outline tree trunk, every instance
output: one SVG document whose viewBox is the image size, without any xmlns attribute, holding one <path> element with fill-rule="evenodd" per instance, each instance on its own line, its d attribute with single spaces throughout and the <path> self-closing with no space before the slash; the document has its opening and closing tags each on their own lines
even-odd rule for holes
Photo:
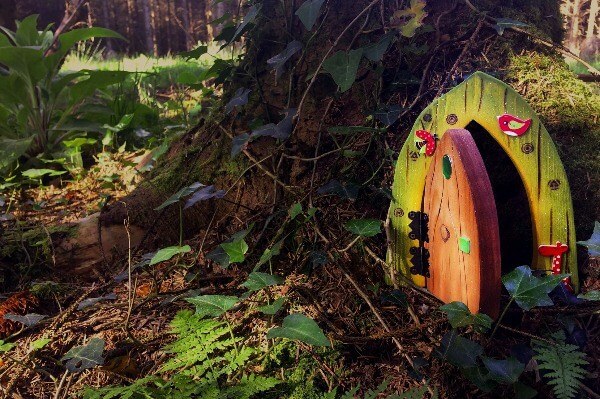
<svg viewBox="0 0 600 399">
<path fill-rule="evenodd" d="M 111 17 L 110 15 L 108 1 L 102 1 L 102 26 L 109 29 L 112 29 Z M 105 39 L 106 47 L 106 53 L 111 56 L 114 54 L 112 42 L 110 38 Z"/>
<path fill-rule="evenodd" d="M 154 33 L 152 25 L 151 11 L 151 7 L 150 0 L 138 0 L 141 1 L 141 4 L 143 20 L 144 33 L 145 45 L 145 49 L 148 54 L 153 54 L 154 50 Z"/>
<path fill-rule="evenodd" d="M 192 34 L 190 30 L 190 20 L 188 12 L 188 4 L 187 0 L 177 0 L 176 10 L 176 14 L 181 24 L 181 27 L 184 33 L 185 41 L 185 46 L 186 50 L 192 49 L 195 44 L 193 38 Z"/>
<path fill-rule="evenodd" d="M 268 222 L 282 223 L 290 205 L 297 202 L 320 209 L 318 242 L 335 242 L 335 226 L 339 226 L 340 212 L 359 211 L 361 215 L 385 219 L 389 202 L 379 189 L 390 185 L 393 169 L 389 154 L 400 150 L 408 126 L 425 105 L 440 91 L 445 91 L 451 82 L 483 66 L 488 70 L 503 70 L 511 53 L 536 48 L 536 44 L 521 34 L 507 30 L 501 38 L 492 27 L 485 25 L 478 29 L 479 18 L 463 2 L 458 2 L 452 12 L 448 12 L 456 1 L 428 2 L 426 24 L 437 27 L 438 32 L 418 32 L 412 40 L 397 35 L 397 40 L 387 51 L 378 69 L 363 59 L 354 84 L 346 93 L 340 93 L 330 75 L 315 72 L 324 59 L 339 51 L 345 51 L 378 42 L 386 31 L 394 32 L 390 18 L 398 8 L 395 1 L 385 1 L 383 5 L 364 0 L 352 2 L 333 0 L 326 2 L 321 13 L 326 19 L 315 24 L 316 37 L 308 43 L 301 58 L 299 52 L 287 63 L 282 76 L 277 79 L 265 61 L 284 50 L 290 40 L 304 40 L 308 37 L 306 29 L 293 13 L 292 0 L 262 0 L 261 16 L 247 38 L 247 53 L 241 64 L 226 81 L 222 105 L 209 117 L 173 145 L 143 183 L 125 199 L 110 205 L 100 218 L 103 234 L 123 234 L 124 220 L 144 233 L 139 247 L 148 250 L 178 243 L 181 222 L 185 240 L 197 236 L 203 237 L 203 251 L 207 252 L 236 232 L 256 221 L 255 231 L 262 231 L 254 244 L 261 247 L 253 252 L 259 255 L 277 235 Z M 248 132 L 250 122 L 259 120 L 278 123 L 284 110 L 302 106 L 291 137 L 282 143 L 268 137 L 257 138 L 236 158 L 231 157 L 232 137 Z M 202 201 L 184 211 L 181 220 L 177 204 L 155 211 L 164 200 L 183 187 L 197 181 L 228 191 L 224 198 Z M 332 126 L 360 126 L 370 122 L 372 112 L 385 105 L 398 105 L 408 107 L 399 120 L 387 129 L 388 133 L 375 134 L 370 131 L 339 135 L 328 130 Z M 354 203 L 321 195 L 315 191 L 333 179 L 346 184 L 360 182 L 363 196 Z M 228 114 L 222 109 L 239 87 L 251 88 L 249 103 Z M 558 4 L 553 7 L 523 14 L 523 18 L 552 14 L 558 16 Z M 532 8 L 545 7 L 541 0 L 530 3 Z M 408 83 L 404 76 L 415 76 L 418 83 Z M 143 15 L 148 16 L 147 0 Z M 429 48 L 417 49 L 414 43 Z M 458 60 L 457 69 L 449 69 Z M 500 12 L 492 8 L 491 14 Z"/>
<path fill-rule="evenodd" d="M 598 20 L 599 0 L 590 0 L 590 3 L 588 19 L 586 34 L 586 39 L 592 39 L 595 35 L 595 28 L 597 24 Z"/>
<path fill-rule="evenodd" d="M 574 0 L 572 6 L 572 16 L 570 36 L 571 38 L 571 50 L 578 54 L 579 51 L 579 44 L 580 15 L 579 15 L 581 7 L 581 0 Z"/>
</svg>

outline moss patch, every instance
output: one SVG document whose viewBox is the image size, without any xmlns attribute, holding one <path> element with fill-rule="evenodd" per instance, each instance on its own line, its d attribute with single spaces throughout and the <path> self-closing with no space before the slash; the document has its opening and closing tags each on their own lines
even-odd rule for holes
<svg viewBox="0 0 600 399">
<path fill-rule="evenodd" d="M 568 66 L 561 57 L 542 55 L 538 53 L 528 53 L 523 55 L 511 57 L 506 78 L 527 100 L 540 116 L 557 146 L 568 176 L 573 198 L 577 237 L 587 237 L 593 228 L 594 221 L 600 219 L 600 94 L 599 88 L 579 80 L 570 70 Z"/>
</svg>

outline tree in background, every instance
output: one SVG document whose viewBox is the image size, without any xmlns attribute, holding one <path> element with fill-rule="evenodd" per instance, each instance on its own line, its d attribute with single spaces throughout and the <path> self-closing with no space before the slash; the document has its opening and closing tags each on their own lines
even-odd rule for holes
<svg viewBox="0 0 600 399">
<path fill-rule="evenodd" d="M 600 21 L 599 6 L 600 0 L 562 0 L 561 7 L 561 12 L 564 16 L 566 33 L 565 44 L 572 52 L 579 54 L 586 59 L 592 59 L 597 56 L 600 45 Z"/>
</svg>

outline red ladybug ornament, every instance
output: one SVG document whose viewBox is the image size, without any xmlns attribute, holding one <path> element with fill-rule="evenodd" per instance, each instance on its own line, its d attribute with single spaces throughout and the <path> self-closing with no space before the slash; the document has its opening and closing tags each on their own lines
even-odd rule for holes
<svg viewBox="0 0 600 399">
<path fill-rule="evenodd" d="M 417 146 L 420 150 L 422 146 L 425 146 L 425 156 L 431 156 L 434 154 L 436 147 L 436 137 L 430 133 L 424 130 L 417 130 L 415 133 L 416 137 L 422 140 L 420 143 L 417 143 Z"/>
</svg>

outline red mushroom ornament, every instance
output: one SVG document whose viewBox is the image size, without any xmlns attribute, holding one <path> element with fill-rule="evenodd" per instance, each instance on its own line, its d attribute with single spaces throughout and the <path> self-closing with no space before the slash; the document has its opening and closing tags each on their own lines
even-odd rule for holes
<svg viewBox="0 0 600 399">
<path fill-rule="evenodd" d="M 568 246 L 565 244 L 563 244 L 558 240 L 555 245 L 540 245 L 538 248 L 538 252 L 543 256 L 552 256 L 552 274 L 560 274 L 562 269 L 562 255 L 568 251 Z M 571 283 L 569 276 L 563 280 L 563 281 L 568 289 L 572 291 Z"/>
</svg>

